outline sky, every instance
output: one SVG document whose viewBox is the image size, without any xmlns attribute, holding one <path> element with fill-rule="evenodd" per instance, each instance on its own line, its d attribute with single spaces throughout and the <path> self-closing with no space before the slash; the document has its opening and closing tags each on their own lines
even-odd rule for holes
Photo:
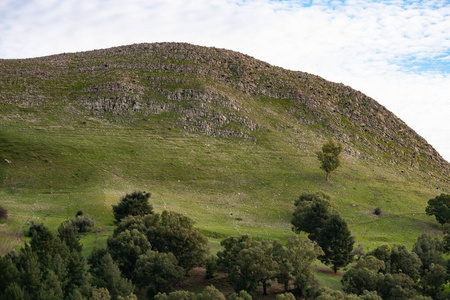
<svg viewBox="0 0 450 300">
<path fill-rule="evenodd" d="M 0 57 L 5 59 L 37 57 L 66 52 L 78 52 L 144 42 L 186 42 L 198 45 L 235 50 L 283 68 L 311 73 L 331 81 L 344 83 L 375 99 L 399 117 L 432 145 L 446 160 L 450 162 L 450 0 L 444 0 L 267 0 L 45 0 L 1 0 L 0 5 Z"/>
</svg>

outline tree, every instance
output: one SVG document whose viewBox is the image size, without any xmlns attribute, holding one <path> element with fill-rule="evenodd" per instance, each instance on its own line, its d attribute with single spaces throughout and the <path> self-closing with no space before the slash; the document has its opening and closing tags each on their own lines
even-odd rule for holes
<svg viewBox="0 0 450 300">
<path fill-rule="evenodd" d="M 444 288 L 444 285 L 447 281 L 447 276 L 446 269 L 439 265 L 431 264 L 430 268 L 429 268 L 421 279 L 420 283 L 425 294 L 431 296 L 434 300 Z"/>
<path fill-rule="evenodd" d="M 8 286 L 5 291 L 3 299 L 19 300 L 21 300 L 28 299 L 25 296 L 24 290 L 22 288 L 18 283 L 14 282 L 9 285 Z"/>
<path fill-rule="evenodd" d="M 362 259 L 361 259 L 344 274 L 341 281 L 343 285 L 344 289 L 343 290 L 348 293 L 362 294 L 366 290 L 371 291 L 375 291 L 379 289 L 380 284 L 384 279 L 384 275 L 380 271 L 384 270 L 385 266 L 384 262 L 378 259 L 373 256 L 368 256 Z"/>
<path fill-rule="evenodd" d="M 125 276 L 133 281 L 135 280 L 135 275 L 136 261 L 138 260 L 139 256 L 151 249 L 151 245 L 148 240 L 145 234 L 136 229 L 131 230 L 126 229 L 123 231 L 115 231 L 113 236 L 109 237 L 107 241 L 108 249 L 113 259 L 117 262 L 119 267 Z"/>
<path fill-rule="evenodd" d="M 252 296 L 245 291 L 246 290 L 241 290 L 241 291 L 231 294 L 228 298 L 228 300 L 252 300 Z"/>
<path fill-rule="evenodd" d="M 114 232 L 114 237 L 126 230 L 131 231 L 135 230 L 145 236 L 150 244 L 153 250 L 164 253 L 172 253 L 177 259 L 180 266 L 184 268 L 187 272 L 194 267 L 203 265 L 209 251 L 207 240 L 199 229 L 195 228 L 193 220 L 181 214 L 164 210 L 161 215 L 157 214 L 149 214 L 141 216 L 129 216 L 123 219 L 118 225 Z M 112 256 L 116 260 L 116 256 L 111 252 Z"/>
<path fill-rule="evenodd" d="M 442 254 L 443 250 L 442 244 L 438 238 L 433 238 L 427 234 L 423 234 L 418 237 L 416 242 L 413 247 L 412 252 L 416 253 L 421 261 L 422 265 L 420 269 L 420 275 L 423 276 L 432 264 L 440 264 L 443 260 Z"/>
<path fill-rule="evenodd" d="M 225 300 L 225 296 L 218 290 L 212 285 L 211 286 L 207 286 L 203 291 L 203 292 L 197 295 L 197 300 L 212 300 L 210 299 L 219 300 Z"/>
<path fill-rule="evenodd" d="M 329 195 L 321 192 L 315 193 L 303 193 L 294 204 L 296 206 L 291 223 L 293 225 L 292 230 L 297 233 L 304 232 L 309 233 L 309 238 L 314 241 L 316 240 L 320 231 L 324 226 L 326 220 L 337 212 L 332 208 Z"/>
<path fill-rule="evenodd" d="M 251 294 L 255 292 L 260 282 L 263 286 L 263 294 L 267 295 L 267 285 L 269 280 L 275 278 L 278 271 L 278 265 L 273 258 L 272 248 L 268 241 L 262 241 L 254 244 L 250 247 L 242 250 L 238 253 L 234 264 L 229 275 L 229 280 L 232 284 L 233 288 L 237 291 L 243 290 L 247 291 Z"/>
<path fill-rule="evenodd" d="M 66 221 L 61 224 L 60 225 L 57 230 L 59 239 L 64 243 L 65 243 L 70 250 L 75 250 L 81 253 L 82 251 L 82 245 L 80 244 L 80 240 L 78 236 L 78 229 L 73 223 L 69 221 Z"/>
<path fill-rule="evenodd" d="M 249 235 L 245 235 L 238 237 L 229 237 L 222 240 L 220 244 L 225 250 L 217 252 L 218 261 L 218 265 L 220 269 L 224 271 L 229 273 L 235 264 L 238 253 L 243 249 L 247 249 L 254 245 L 256 242 L 252 240 Z"/>
<path fill-rule="evenodd" d="M 115 300 L 120 296 L 125 297 L 131 294 L 133 290 L 133 286 L 131 282 L 127 279 L 123 278 L 119 268 L 112 258 L 110 254 L 106 252 L 104 255 L 102 251 L 95 250 L 91 255 L 88 260 L 88 261 L 93 263 L 89 271 L 93 276 L 93 280 L 94 285 L 100 288 L 106 288 L 109 292 L 111 299 Z M 99 260 L 95 261 L 96 258 L 99 258 Z"/>
<path fill-rule="evenodd" d="M 90 275 L 88 272 L 88 266 L 85 260 L 78 251 L 72 251 L 68 259 L 67 264 L 67 268 L 70 272 L 67 272 L 66 281 L 66 294 L 75 294 L 79 292 L 86 297 L 91 293 L 91 287 L 89 281 Z"/>
<path fill-rule="evenodd" d="M 384 299 L 388 300 L 405 299 L 410 299 L 415 298 L 414 281 L 410 277 L 405 274 L 401 273 L 395 274 L 385 274 L 382 282 L 380 282 L 377 291 L 380 296 Z"/>
<path fill-rule="evenodd" d="M 402 273 L 407 275 L 413 279 L 413 280 L 417 280 L 420 276 L 420 268 L 422 263 L 416 253 L 408 251 L 404 245 L 393 245 L 391 249 L 391 253 L 388 261 L 386 264 L 386 271 L 389 273 Z"/>
<path fill-rule="evenodd" d="M 321 151 L 317 152 L 317 157 L 321 163 L 321 167 L 326 173 L 326 180 L 329 181 L 329 177 L 330 173 L 337 169 L 340 165 L 340 160 L 339 155 L 343 148 L 342 144 L 337 142 L 331 138 L 327 143 L 324 144 Z"/>
<path fill-rule="evenodd" d="M 64 297 L 63 288 L 62 290 L 61 283 L 57 276 L 53 271 L 49 270 L 45 279 L 38 294 L 38 299 L 55 300 L 63 299 Z"/>
<path fill-rule="evenodd" d="M 184 277 L 185 272 L 183 268 L 179 266 L 176 257 L 171 253 L 162 253 L 150 250 L 140 256 L 136 264 L 136 281 L 139 285 L 147 288 L 147 294 L 150 299 L 160 292 L 165 293 L 173 291 L 172 285 L 182 280 Z"/>
<path fill-rule="evenodd" d="M 450 195 L 442 193 L 441 195 L 437 196 L 434 198 L 429 200 L 426 209 L 426 214 L 429 215 L 434 215 L 437 221 L 441 224 L 449 223 L 450 221 Z"/>
<path fill-rule="evenodd" d="M 296 300 L 295 296 L 291 293 L 287 293 L 287 292 L 283 294 L 278 294 L 275 299 L 276 300 Z"/>
<path fill-rule="evenodd" d="M 0 276 L 0 296 L 4 292 L 8 285 L 14 282 L 19 282 L 19 277 L 20 275 L 18 270 L 16 266 L 13 262 L 10 257 L 5 256 L 5 257 L 0 256 L 0 271 L 1 269 Z"/>
<path fill-rule="evenodd" d="M 297 291 L 304 296 L 307 296 L 307 291 L 315 288 L 317 284 L 317 280 L 313 269 L 313 265 L 317 258 L 319 256 L 324 254 L 322 250 L 319 246 L 315 245 L 308 239 L 301 236 L 296 235 L 289 238 L 287 242 L 286 247 L 289 258 L 290 265 L 292 266 L 291 273 L 294 280 L 294 284 Z M 277 259 L 276 253 L 274 248 L 275 259 Z"/>
<path fill-rule="evenodd" d="M 195 293 L 190 291 L 180 290 L 181 291 L 170 292 L 169 294 L 163 293 L 159 293 L 152 298 L 155 300 L 197 300 L 197 297 Z"/>
<path fill-rule="evenodd" d="M 130 194 L 126 194 L 120 201 L 118 205 L 112 205 L 114 217 L 117 224 L 124 218 L 129 215 L 134 216 L 142 216 L 148 214 L 152 214 L 153 208 L 149 203 L 149 199 L 152 194 L 144 192 L 138 191 Z"/>
<path fill-rule="evenodd" d="M 352 261 L 352 253 L 354 241 L 346 222 L 338 215 L 332 215 L 326 222 L 323 229 L 321 230 L 317 241 L 324 253 L 323 255 L 319 256 L 319 259 L 326 264 L 332 264 L 334 272 L 336 273 L 338 269 L 345 266 Z"/>
</svg>

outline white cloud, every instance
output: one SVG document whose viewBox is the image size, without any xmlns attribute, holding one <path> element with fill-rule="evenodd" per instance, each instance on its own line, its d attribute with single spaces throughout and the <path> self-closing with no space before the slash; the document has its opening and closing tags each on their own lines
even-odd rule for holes
<svg viewBox="0 0 450 300">
<path fill-rule="evenodd" d="M 398 115 L 414 129 L 432 143 L 446 159 L 450 160 L 449 124 L 444 112 L 449 113 L 450 93 L 448 88 L 450 81 L 449 75 L 435 73 L 421 73 L 403 63 L 417 60 L 424 62 L 441 57 L 441 61 L 448 60 L 450 49 L 450 7 L 441 1 L 381 1 L 359 0 L 336 1 L 314 0 L 309 6 L 310 1 L 228 0 L 153 0 L 111 1 L 93 0 L 32 0 L 26 1 L 4 0 L 0 5 L 0 58 L 18 58 L 39 56 L 65 52 L 81 51 L 142 42 L 179 41 L 236 50 L 285 68 L 310 72 L 334 81 L 342 82 L 360 90 L 377 100 Z"/>
</svg>

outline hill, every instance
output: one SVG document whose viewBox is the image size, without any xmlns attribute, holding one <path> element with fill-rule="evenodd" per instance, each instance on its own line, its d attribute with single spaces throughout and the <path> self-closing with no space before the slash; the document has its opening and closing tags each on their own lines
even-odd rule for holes
<svg viewBox="0 0 450 300">
<path fill-rule="evenodd" d="M 112 226 L 111 208 L 127 191 L 144 190 L 152 192 L 151 202 L 157 210 L 169 209 L 184 213 L 197 221 L 199 227 L 213 239 L 247 233 L 260 238 L 282 238 L 291 233 L 290 222 L 294 200 L 304 191 L 322 191 L 331 195 L 336 207 L 348 222 L 358 241 L 371 248 L 384 242 L 412 244 L 419 232 L 437 233 L 440 229 L 433 218 L 424 214 L 425 203 L 436 195 L 450 190 L 450 165 L 427 142 L 393 114 L 373 99 L 345 85 L 327 81 L 315 75 L 283 69 L 233 51 L 176 43 L 158 43 L 133 45 L 93 51 L 19 60 L 0 60 L 0 109 L 2 116 L 0 131 L 0 204 L 8 208 L 11 220 L 1 229 L 5 242 L 2 252 L 16 245 L 22 227 L 34 219 L 53 226 L 74 215 L 79 208 L 96 218 L 96 234 L 84 237 L 86 247 L 103 243 Z M 325 182 L 325 174 L 320 169 L 315 153 L 328 138 L 334 138 L 344 144 L 343 165 L 331 176 L 332 182 Z M 375 206 L 383 209 L 381 217 L 373 216 Z"/>
</svg>

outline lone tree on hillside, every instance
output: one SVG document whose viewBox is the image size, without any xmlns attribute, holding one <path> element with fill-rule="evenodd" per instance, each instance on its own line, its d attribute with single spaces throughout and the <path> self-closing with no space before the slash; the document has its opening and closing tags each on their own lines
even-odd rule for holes
<svg viewBox="0 0 450 300">
<path fill-rule="evenodd" d="M 317 156 L 321 164 L 321 168 L 327 173 L 326 180 L 329 181 L 329 177 L 330 173 L 337 169 L 340 165 L 340 160 L 339 155 L 343 148 L 341 143 L 339 143 L 332 139 L 331 139 L 326 143 L 324 144 L 321 151 L 317 152 Z"/>
<path fill-rule="evenodd" d="M 139 192 L 134 192 L 130 194 L 126 194 L 126 196 L 122 198 L 118 205 L 112 205 L 114 217 L 117 224 L 124 218 L 129 215 L 134 216 L 141 216 L 153 213 L 153 207 L 149 203 L 148 199 L 150 198 L 151 194 L 149 193 L 138 191 Z"/>
</svg>

